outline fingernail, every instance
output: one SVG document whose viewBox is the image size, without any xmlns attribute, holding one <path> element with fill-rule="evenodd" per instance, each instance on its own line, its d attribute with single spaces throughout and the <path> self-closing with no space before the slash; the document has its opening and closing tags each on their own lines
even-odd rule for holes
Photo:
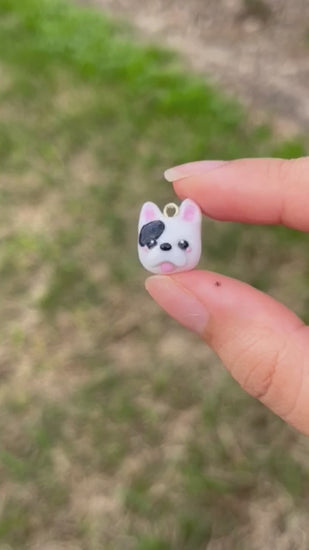
<svg viewBox="0 0 309 550">
<path fill-rule="evenodd" d="M 177 179 L 181 179 L 187 177 L 212 170 L 221 166 L 228 161 L 216 160 L 210 160 L 208 161 L 204 161 L 192 162 L 173 167 L 168 169 L 164 172 L 164 176 L 167 181 L 172 182 L 176 181 Z"/>
<path fill-rule="evenodd" d="M 145 283 L 146 289 L 152 297 L 168 314 L 188 329 L 201 334 L 204 332 L 209 319 L 209 314 L 202 303 L 192 294 L 168 276 L 152 276 L 147 279 Z"/>
</svg>

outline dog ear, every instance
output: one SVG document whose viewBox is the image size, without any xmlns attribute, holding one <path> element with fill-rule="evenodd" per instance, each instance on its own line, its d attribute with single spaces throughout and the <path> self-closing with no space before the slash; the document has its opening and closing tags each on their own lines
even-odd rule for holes
<svg viewBox="0 0 309 550">
<path fill-rule="evenodd" d="M 195 202 L 190 199 L 186 199 L 181 203 L 180 207 L 180 211 L 179 214 L 182 220 L 183 220 L 190 223 L 199 223 L 201 220 L 202 215 L 199 207 Z"/>
<path fill-rule="evenodd" d="M 149 201 L 149 202 L 144 203 L 141 209 L 139 219 L 139 228 L 148 223 L 153 221 L 162 219 L 162 214 L 158 206 L 154 203 Z"/>
</svg>

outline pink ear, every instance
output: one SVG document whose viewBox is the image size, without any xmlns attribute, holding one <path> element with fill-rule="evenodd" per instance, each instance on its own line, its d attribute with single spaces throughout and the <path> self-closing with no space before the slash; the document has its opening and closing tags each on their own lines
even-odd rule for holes
<svg viewBox="0 0 309 550">
<path fill-rule="evenodd" d="M 144 211 L 145 221 L 148 222 L 155 220 L 156 216 L 155 213 L 155 211 L 151 206 L 147 206 Z"/>
<path fill-rule="evenodd" d="M 192 222 L 200 220 L 201 214 L 199 207 L 193 201 L 189 199 L 186 199 L 182 202 L 180 210 L 181 217 L 184 221 L 188 222 Z"/>
<path fill-rule="evenodd" d="M 157 220 L 161 218 L 161 214 L 160 210 L 156 204 L 150 201 L 143 204 L 140 214 L 140 223 L 143 224 L 148 223 L 152 221 Z"/>
</svg>

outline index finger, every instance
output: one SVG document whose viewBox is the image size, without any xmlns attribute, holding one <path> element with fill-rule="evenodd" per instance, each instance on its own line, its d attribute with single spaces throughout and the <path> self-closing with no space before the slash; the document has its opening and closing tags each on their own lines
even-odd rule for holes
<svg viewBox="0 0 309 550">
<path fill-rule="evenodd" d="M 289 160 L 267 158 L 261 159 L 243 159 L 221 162 L 207 161 L 185 164 L 166 171 L 166 178 L 173 183 L 175 191 L 180 198 L 190 198 L 196 201 L 201 207 L 204 213 L 210 217 L 219 220 L 243 222 L 253 224 L 276 224 L 283 225 L 304 231 L 309 231 L 309 156 L 297 159 Z"/>
</svg>

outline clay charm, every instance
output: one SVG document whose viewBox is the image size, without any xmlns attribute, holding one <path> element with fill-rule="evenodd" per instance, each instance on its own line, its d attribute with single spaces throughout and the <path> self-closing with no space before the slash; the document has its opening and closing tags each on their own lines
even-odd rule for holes
<svg viewBox="0 0 309 550">
<path fill-rule="evenodd" d="M 200 208 L 195 202 L 190 199 L 185 199 L 179 207 L 174 203 L 170 203 L 165 206 L 162 213 L 156 204 L 152 202 L 146 202 L 142 207 L 140 212 L 138 228 L 138 253 L 140 261 L 144 268 L 149 271 L 156 274 L 168 274 L 191 270 L 196 267 L 200 259 L 201 251 L 201 228 L 202 216 Z"/>
</svg>

